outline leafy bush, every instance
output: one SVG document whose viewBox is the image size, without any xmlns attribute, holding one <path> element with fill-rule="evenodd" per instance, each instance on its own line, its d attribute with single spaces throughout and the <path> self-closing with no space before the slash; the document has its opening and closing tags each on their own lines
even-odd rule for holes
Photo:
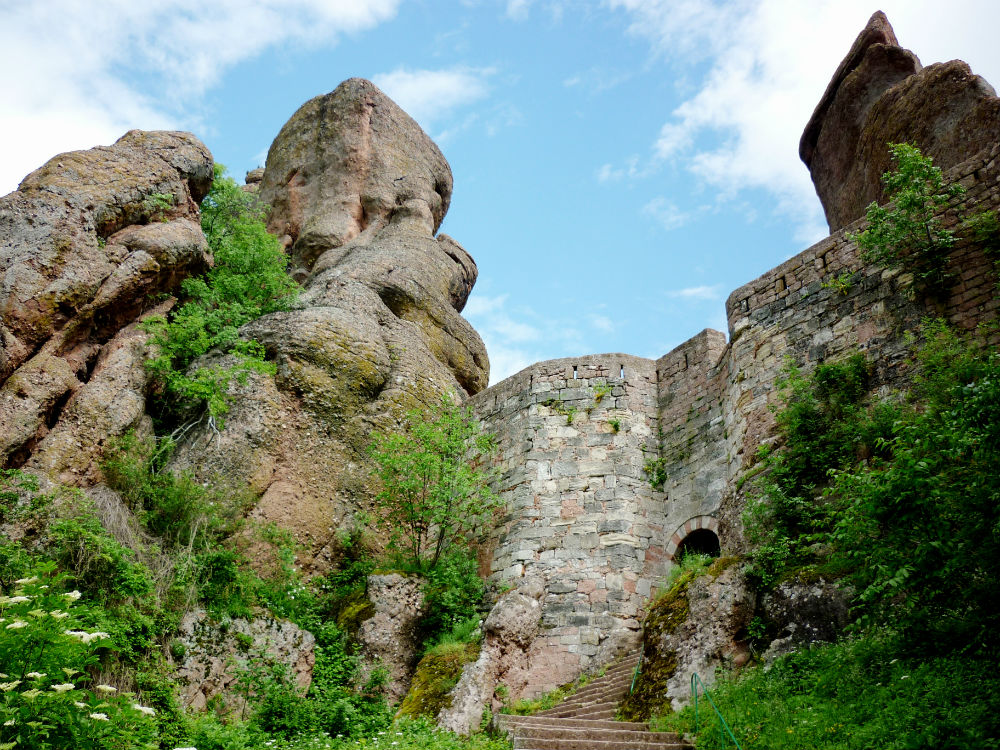
<svg viewBox="0 0 1000 750">
<path fill-rule="evenodd" d="M 991 662 L 952 655 L 920 659 L 906 658 L 891 634 L 875 631 L 862 638 L 812 648 L 778 660 L 770 670 L 753 666 L 738 677 L 720 678 L 709 692 L 744 750 L 770 750 L 826 748 L 854 749 L 940 747 L 970 749 L 996 746 L 1000 740 L 1000 683 Z M 726 746 L 709 702 L 699 700 L 698 747 L 713 748 Z M 653 721 L 654 729 L 690 733 L 695 731 L 693 706 L 663 715 Z"/>
<path fill-rule="evenodd" d="M 443 556 L 435 567 L 426 572 L 426 582 L 423 589 L 425 605 L 425 612 L 418 625 L 418 635 L 421 642 L 428 646 L 434 645 L 450 635 L 456 627 L 467 629 L 470 622 L 478 625 L 479 618 L 478 607 L 482 604 L 485 593 L 485 585 L 479 576 L 476 560 L 466 549 L 456 549 Z"/>
<path fill-rule="evenodd" d="M 824 543 L 833 523 L 836 508 L 823 493 L 829 481 L 829 472 L 885 453 L 885 441 L 900 413 L 900 407 L 890 401 L 867 406 L 864 402 L 868 387 L 869 367 L 862 354 L 855 354 L 841 362 L 820 364 L 808 378 L 790 360 L 786 365 L 783 378 L 777 382 L 783 404 L 775 419 L 783 441 L 779 450 L 762 449 L 757 459 L 767 468 L 754 479 L 744 517 L 749 537 L 755 546 L 749 574 L 765 587 L 771 585 L 788 571 L 819 561 L 812 546 Z"/>
<path fill-rule="evenodd" d="M 939 214 L 949 201 L 966 191 L 960 184 L 944 184 L 941 168 L 933 167 L 933 159 L 922 155 L 919 149 L 910 143 L 890 144 L 890 151 L 897 168 L 883 175 L 887 196 L 893 203 L 881 207 L 873 201 L 867 208 L 867 228 L 859 234 L 848 236 L 860 247 L 863 259 L 896 268 L 904 263 L 904 257 L 908 257 L 916 280 L 926 290 L 937 296 L 944 296 L 953 282 L 953 274 L 947 270 L 948 256 L 957 239 L 951 230 L 943 228 Z"/>
<path fill-rule="evenodd" d="M 482 467 L 482 462 L 496 450 L 492 436 L 482 433 L 470 410 L 456 405 L 454 396 L 446 393 L 435 408 L 427 412 L 411 411 L 402 432 L 376 436 L 368 451 L 376 463 L 376 473 L 383 486 L 375 501 L 383 513 L 380 522 L 391 532 L 393 548 L 403 551 L 416 571 L 432 570 L 450 548 L 466 546 L 474 535 L 487 533 L 492 527 L 493 515 L 501 506 L 500 500 L 489 486 L 493 474 Z"/>
<path fill-rule="evenodd" d="M 4 635 L 0 640 L 0 747 L 51 748 L 154 748 L 156 729 L 152 708 L 140 704 L 130 694 L 119 694 L 113 686 L 101 685 L 91 688 L 87 670 L 97 663 L 97 650 L 111 647 L 110 634 L 85 628 L 90 618 L 79 591 L 65 591 L 66 575 L 54 575 L 54 564 L 38 566 L 31 575 L 14 582 L 14 588 L 0 597 L 0 626 Z"/>
<path fill-rule="evenodd" d="M 146 322 L 156 353 L 146 364 L 163 390 L 163 417 L 205 408 L 213 419 L 228 411 L 228 388 L 233 379 L 245 378 L 251 371 L 273 373 L 273 365 L 265 361 L 263 348 L 258 342 L 241 339 L 238 331 L 241 326 L 270 312 L 287 309 L 297 294 L 297 285 L 286 273 L 287 259 L 278 240 L 267 233 L 262 209 L 255 197 L 242 190 L 218 164 L 212 187 L 202 204 L 202 224 L 213 258 L 213 266 L 204 276 L 185 280 L 181 287 L 182 303 L 167 317 L 155 317 Z M 195 360 L 213 349 L 233 354 L 237 362 L 228 366 L 202 364 L 192 369 Z"/>
</svg>

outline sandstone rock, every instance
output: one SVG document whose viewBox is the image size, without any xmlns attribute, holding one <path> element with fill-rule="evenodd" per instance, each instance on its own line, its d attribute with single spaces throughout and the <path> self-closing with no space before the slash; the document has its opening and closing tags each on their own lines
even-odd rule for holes
<svg viewBox="0 0 1000 750">
<path fill-rule="evenodd" d="M 112 146 L 61 154 L 25 178 L 16 191 L 0 199 L 0 433 L 0 463 L 20 466 L 51 431 L 60 431 L 63 447 L 73 445 L 99 461 L 96 448 L 108 438 L 134 425 L 142 412 L 140 398 L 146 387 L 140 353 L 132 346 L 130 355 L 112 355 L 123 343 L 108 344 L 151 305 L 152 295 L 172 290 L 185 276 L 206 266 L 208 249 L 200 229 L 197 204 L 208 190 L 212 177 L 212 156 L 198 140 L 186 133 L 130 131 Z M 82 433 L 61 422 L 64 408 L 98 372 L 103 373 L 104 383 L 76 402 L 81 409 L 105 413 L 105 420 L 94 424 L 79 415 L 72 422 L 83 429 Z M 51 457 L 37 461 L 37 466 L 60 471 L 71 464 L 85 474 L 93 462 L 79 457 L 51 462 Z M 169 194 L 174 205 L 162 212 L 150 198 Z M 62 475 L 61 480 L 78 483 L 83 479 Z M 121 414 L 110 414 L 120 405 L 126 407 Z"/>
<path fill-rule="evenodd" d="M 450 237 L 435 234 L 451 199 L 452 173 L 439 150 L 413 120 L 369 82 L 352 78 L 329 94 L 307 101 L 282 129 L 269 152 L 259 194 L 270 207 L 269 228 L 284 238 L 303 289 L 295 309 L 266 316 L 244 327 L 242 335 L 261 341 L 278 368 L 276 379 L 254 377 L 234 387 L 238 399 L 219 434 L 207 427 L 193 431 L 175 455 L 175 467 L 191 469 L 208 480 L 214 473 L 236 482 L 247 482 L 263 495 L 254 515 L 292 529 L 307 548 L 301 558 L 303 566 L 322 570 L 334 546 L 334 529 L 362 510 L 369 510 L 373 494 L 367 450 L 372 431 L 394 429 L 407 410 L 434 404 L 449 389 L 462 396 L 482 390 L 488 382 L 488 358 L 479 336 L 459 314 L 477 277 L 474 260 Z"/>
<path fill-rule="evenodd" d="M 503 683 L 511 696 L 518 695 L 524 686 L 529 664 L 530 647 L 538 633 L 541 615 L 540 599 L 544 596 L 544 590 L 537 580 L 529 579 L 521 588 L 504 594 L 492 608 L 483 625 L 484 639 L 478 660 L 466 666 L 451 695 L 451 706 L 441 711 L 437 723 L 442 727 L 467 736 L 479 728 L 486 708 L 498 710 L 501 704 L 493 697 L 497 686 Z"/>
<path fill-rule="evenodd" d="M 844 58 L 804 130 L 798 152 L 810 171 L 832 232 L 863 216 L 869 202 L 885 200 L 880 176 L 892 167 L 887 144 L 897 142 L 913 142 L 940 167 L 947 168 L 963 162 L 1000 141 L 1000 102 L 990 84 L 972 73 L 966 63 L 958 60 L 923 68 L 914 53 L 900 47 L 884 13 L 876 12 Z"/>
<path fill-rule="evenodd" d="M 390 702 L 397 703 L 406 695 L 416 661 L 417 651 L 415 628 L 424 610 L 422 579 L 393 573 L 384 575 L 369 575 L 368 580 L 368 596 L 375 609 L 375 614 L 363 622 L 358 634 L 358 640 L 362 644 L 363 654 L 369 668 L 377 664 L 388 669 L 389 679 L 386 690 Z"/>
<path fill-rule="evenodd" d="M 251 662 L 269 661 L 287 665 L 296 686 L 304 693 L 310 685 L 315 657 L 315 639 L 313 635 L 288 621 L 278 619 L 268 615 L 251 619 L 234 618 L 223 623 L 215 620 L 203 610 L 194 610 L 183 617 L 170 650 L 183 703 L 186 707 L 201 710 L 214 698 L 222 699 L 224 707 L 232 711 L 243 709 L 243 699 L 234 688 L 240 671 Z"/>
</svg>

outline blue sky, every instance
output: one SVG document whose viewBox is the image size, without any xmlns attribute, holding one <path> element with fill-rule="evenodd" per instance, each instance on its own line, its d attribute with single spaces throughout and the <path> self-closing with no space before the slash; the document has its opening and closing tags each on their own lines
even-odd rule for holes
<svg viewBox="0 0 1000 750">
<path fill-rule="evenodd" d="M 541 359 L 614 351 L 656 358 L 707 326 L 725 330 L 724 301 L 729 292 L 822 237 L 826 228 L 806 170 L 797 159 L 797 138 L 836 66 L 874 9 L 885 9 L 901 42 L 927 63 L 959 57 L 994 84 L 1000 84 L 999 4 L 991 0 L 860 2 L 856 0 L 762 0 L 755 2 L 692 0 L 299 0 L 139 3 L 129 0 L 14 0 L 0 7 L 0 59 L 5 75 L 0 123 L 0 195 L 10 191 L 24 175 L 58 152 L 112 142 L 130 127 L 186 129 L 196 133 L 236 176 L 262 163 L 273 136 L 301 103 L 354 75 L 372 79 L 418 120 L 442 148 L 456 175 L 453 202 L 443 227 L 477 259 L 481 278 L 464 312 L 486 341 L 495 381 Z"/>
</svg>

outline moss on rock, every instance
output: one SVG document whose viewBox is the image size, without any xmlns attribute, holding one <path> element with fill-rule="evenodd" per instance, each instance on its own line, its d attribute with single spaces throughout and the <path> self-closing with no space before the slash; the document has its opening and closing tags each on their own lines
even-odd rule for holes
<svg viewBox="0 0 1000 750">
<path fill-rule="evenodd" d="M 398 713 L 415 718 L 419 716 L 436 717 L 442 709 L 452 706 L 450 692 L 459 680 L 464 665 L 478 658 L 480 647 L 475 643 L 446 643 L 432 648 L 420 661 L 412 679 L 409 691 L 400 705 Z"/>
</svg>

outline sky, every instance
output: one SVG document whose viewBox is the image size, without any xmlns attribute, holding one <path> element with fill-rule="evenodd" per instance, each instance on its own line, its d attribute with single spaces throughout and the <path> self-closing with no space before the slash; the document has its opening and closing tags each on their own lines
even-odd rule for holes
<svg viewBox="0 0 1000 750">
<path fill-rule="evenodd" d="M 0 196 L 14 189 L 22 178 L 57 153 L 111 143 L 131 128 L 188 130 L 196 134 L 237 179 L 263 162 L 274 135 L 301 104 L 355 75 L 371 79 L 417 120 L 440 146 L 454 172 L 454 196 L 442 229 L 470 252 L 479 265 L 479 281 L 463 313 L 487 343 L 494 383 L 537 361 L 610 351 L 657 358 L 707 327 L 726 331 L 724 302 L 729 293 L 828 234 L 806 167 L 797 159 L 798 138 L 833 73 L 873 11 L 885 10 L 900 41 L 926 64 L 960 58 L 989 81 L 1000 86 L 1000 4 L 994 0 L 882 0 L 881 4 L 856 0 L 231 0 L 138 3 L 133 0 L 6 0 L 0 6 L 0 161 Z"/>
</svg>

